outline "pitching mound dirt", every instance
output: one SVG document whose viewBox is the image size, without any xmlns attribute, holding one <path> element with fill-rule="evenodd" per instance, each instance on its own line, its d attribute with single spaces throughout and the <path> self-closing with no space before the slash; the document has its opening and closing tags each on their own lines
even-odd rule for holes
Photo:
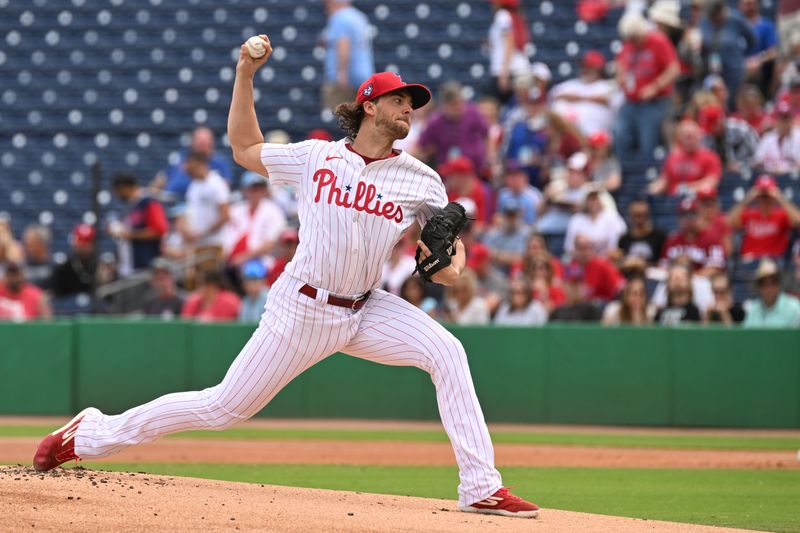
<svg viewBox="0 0 800 533">
<path fill-rule="evenodd" d="M 0 467 L 0 513 L 3 530 L 66 531 L 99 532 L 221 530 L 306 532 L 310 531 L 429 532 L 491 532 L 538 531 L 552 533 L 583 531 L 604 532 L 718 532 L 738 530 L 551 510 L 546 509 L 536 520 L 475 515 L 458 512 L 454 501 L 214 481 L 187 478 L 154 476 L 142 473 L 110 473 L 79 468 L 40 474 L 27 467 Z"/>
</svg>

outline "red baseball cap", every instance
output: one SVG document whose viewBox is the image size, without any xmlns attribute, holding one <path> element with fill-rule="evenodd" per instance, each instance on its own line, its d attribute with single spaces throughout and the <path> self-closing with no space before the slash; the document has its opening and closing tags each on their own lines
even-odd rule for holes
<svg viewBox="0 0 800 533">
<path fill-rule="evenodd" d="M 464 156 L 459 156 L 450 160 L 439 166 L 438 171 L 440 175 L 445 176 L 456 173 L 467 174 L 475 174 L 475 169 L 474 165 L 470 159 Z"/>
<path fill-rule="evenodd" d="M 754 188 L 764 191 L 769 191 L 776 190 L 778 187 L 777 183 L 772 175 L 765 174 L 760 176 L 755 180 Z"/>
<path fill-rule="evenodd" d="M 583 56 L 582 61 L 582 65 L 585 67 L 595 69 L 602 69 L 606 63 L 606 59 L 604 55 L 600 52 L 596 50 L 588 50 Z"/>
<path fill-rule="evenodd" d="M 711 199 L 715 200 L 719 197 L 716 189 L 712 187 L 706 187 L 699 190 L 696 195 L 696 199 L 699 201 L 707 200 Z"/>
<path fill-rule="evenodd" d="M 307 137 L 310 139 L 328 141 L 332 141 L 333 137 L 330 132 L 326 130 L 317 128 L 319 129 L 314 129 L 309 132 Z"/>
<path fill-rule="evenodd" d="M 73 244 L 80 244 L 84 245 L 91 244 L 94 242 L 96 235 L 96 230 L 91 224 L 78 224 L 73 230 L 71 235 Z"/>
<path fill-rule="evenodd" d="M 719 124 L 720 120 L 724 120 L 724 111 L 721 106 L 715 104 L 711 104 L 700 109 L 698 113 L 698 123 L 702 130 L 707 133 L 713 132 Z"/>
<path fill-rule="evenodd" d="M 401 89 L 408 89 L 412 100 L 412 108 L 415 109 L 422 107 L 431 100 L 431 93 L 429 89 L 423 85 L 419 84 L 408 84 L 403 81 L 399 74 L 392 72 L 383 72 L 374 74 L 360 85 L 356 98 L 356 103 L 363 104 L 364 102 L 371 101 L 385 94 Z"/>
<path fill-rule="evenodd" d="M 291 227 L 284 229 L 281 233 L 279 237 L 281 242 L 287 243 L 292 242 L 299 242 L 299 235 L 297 229 Z"/>
<path fill-rule="evenodd" d="M 484 245 L 480 243 L 474 243 L 470 248 L 468 255 L 467 264 L 468 267 L 474 270 L 478 267 L 490 260 L 490 250 Z"/>
<path fill-rule="evenodd" d="M 515 9 L 520 7 L 520 0 L 490 0 L 490 3 L 494 4 L 498 6 L 506 8 Z"/>
<path fill-rule="evenodd" d="M 685 198 L 678 204 L 678 210 L 679 214 L 683 215 L 684 214 L 693 213 L 697 211 L 697 204 L 693 199 L 689 198 Z"/>
<path fill-rule="evenodd" d="M 775 107 L 775 115 L 782 117 L 788 117 L 792 115 L 792 110 L 791 106 L 789 102 L 785 100 L 780 100 Z"/>
<path fill-rule="evenodd" d="M 611 141 L 610 135 L 605 130 L 599 130 L 589 136 L 588 141 L 590 146 L 595 148 L 600 147 L 606 147 L 610 145 Z"/>
</svg>

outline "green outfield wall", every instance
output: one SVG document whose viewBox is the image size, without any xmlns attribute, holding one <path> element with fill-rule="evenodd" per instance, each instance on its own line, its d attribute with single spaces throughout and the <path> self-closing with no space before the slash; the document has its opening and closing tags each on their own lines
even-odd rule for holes
<svg viewBox="0 0 800 533">
<path fill-rule="evenodd" d="M 475 385 L 488 422 L 685 426 L 800 428 L 800 330 L 617 328 L 554 325 L 538 328 L 451 328 L 466 348 Z M 91 404 L 113 414 L 168 392 L 205 388 L 217 384 L 256 326 L 96 319 L 33 324 L 0 324 L 0 414 L 69 414 Z M 414 368 L 389 367 L 337 354 L 316 365 L 293 381 L 262 411 L 261 416 L 286 417 L 402 419 L 438 419 L 434 390 L 428 374 Z"/>
</svg>

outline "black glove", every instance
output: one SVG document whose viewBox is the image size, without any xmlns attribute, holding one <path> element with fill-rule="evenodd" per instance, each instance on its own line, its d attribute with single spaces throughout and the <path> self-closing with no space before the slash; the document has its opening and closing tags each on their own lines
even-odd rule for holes
<svg viewBox="0 0 800 533">
<path fill-rule="evenodd" d="M 468 220 L 465 209 L 460 203 L 451 202 L 446 205 L 441 214 L 437 214 L 430 218 L 422 230 L 420 239 L 430 251 L 431 255 L 420 261 L 422 251 L 420 247 L 417 247 L 415 258 L 417 265 L 415 272 L 419 272 L 421 277 L 426 281 L 430 282 L 433 275 L 451 264 L 451 257 L 456 254 L 455 241 Z"/>
</svg>

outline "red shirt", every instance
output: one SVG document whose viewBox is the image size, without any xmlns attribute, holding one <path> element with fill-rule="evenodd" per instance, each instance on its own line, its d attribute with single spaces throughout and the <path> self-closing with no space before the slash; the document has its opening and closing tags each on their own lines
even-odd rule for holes
<svg viewBox="0 0 800 533">
<path fill-rule="evenodd" d="M 638 47 L 630 40 L 625 41 L 622 50 L 616 59 L 622 67 L 622 82 L 627 100 L 637 102 L 643 100 L 638 96 L 641 89 L 655 80 L 672 64 L 677 62 L 677 54 L 674 46 L 665 34 L 658 30 L 653 30 L 646 35 L 642 44 Z M 666 97 L 672 93 L 674 84 L 668 84 L 655 97 Z"/>
<path fill-rule="evenodd" d="M 782 256 L 785 252 L 788 245 L 791 229 L 791 223 L 788 215 L 783 208 L 779 207 L 772 208 L 765 214 L 755 207 L 750 206 L 746 208 L 742 214 L 743 239 L 741 249 L 742 256 L 761 257 L 765 256 L 774 257 Z"/>
<path fill-rule="evenodd" d="M 560 307 L 562 305 L 566 302 L 566 293 L 562 287 L 554 285 L 550 285 L 548 288 L 548 294 L 546 298 L 539 294 L 539 290 L 533 289 L 533 298 L 539 301 L 549 300 L 550 305 L 554 308 Z"/>
<path fill-rule="evenodd" d="M 662 258 L 672 261 L 684 255 L 689 257 L 695 270 L 699 270 L 706 267 L 724 268 L 726 261 L 725 252 L 720 236 L 707 232 L 701 232 L 693 236 L 677 231 L 669 235 L 662 251 Z"/>
<path fill-rule="evenodd" d="M 722 171 L 722 166 L 719 156 L 714 152 L 706 148 L 702 147 L 693 153 L 689 153 L 677 146 L 669 154 L 665 161 L 663 168 L 663 174 L 668 184 L 668 194 L 675 195 L 680 184 L 698 181 L 708 176 L 715 176 L 719 181 Z"/>
<path fill-rule="evenodd" d="M 459 194 L 454 190 L 447 191 L 449 201 L 454 201 L 464 197 L 471 199 L 475 203 L 476 209 L 475 218 L 481 222 L 489 222 L 489 214 L 487 209 L 491 202 L 488 197 L 488 192 L 481 184 L 480 180 L 476 177 L 472 177 L 472 185 L 470 191 L 466 195 Z"/>
<path fill-rule="evenodd" d="M 705 226 L 704 222 L 704 231 L 719 237 L 721 239 L 733 232 L 728 224 L 726 216 L 722 213 L 717 213 Z"/>
<path fill-rule="evenodd" d="M 583 282 L 587 289 L 587 297 L 592 300 L 610 300 L 616 297 L 617 294 L 623 287 L 626 281 L 617 268 L 608 260 L 602 257 L 596 256 L 583 266 Z M 580 266 L 577 262 L 573 261 L 571 264 Z"/>
<path fill-rule="evenodd" d="M 280 256 L 275 259 L 272 267 L 269 271 L 265 281 L 266 285 L 270 287 L 275 283 L 280 275 L 285 269 L 289 261 L 286 257 Z"/>
<path fill-rule="evenodd" d="M 44 297 L 43 291 L 31 283 L 25 283 L 19 293 L 13 293 L 8 290 L 4 283 L 0 282 L 0 300 L 6 300 L 8 305 L 0 304 L 0 318 L 7 319 L 14 319 L 23 318 L 27 320 L 39 318 L 41 314 L 42 301 Z M 21 308 L 23 316 L 19 317 L 13 307 Z"/>
<path fill-rule="evenodd" d="M 199 292 L 192 294 L 186 301 L 182 309 L 181 316 L 184 318 L 193 318 L 203 322 L 208 322 L 234 320 L 238 318 L 240 303 L 239 297 L 235 294 L 229 291 L 221 290 L 217 295 L 209 304 L 203 307 L 203 295 Z"/>
</svg>

